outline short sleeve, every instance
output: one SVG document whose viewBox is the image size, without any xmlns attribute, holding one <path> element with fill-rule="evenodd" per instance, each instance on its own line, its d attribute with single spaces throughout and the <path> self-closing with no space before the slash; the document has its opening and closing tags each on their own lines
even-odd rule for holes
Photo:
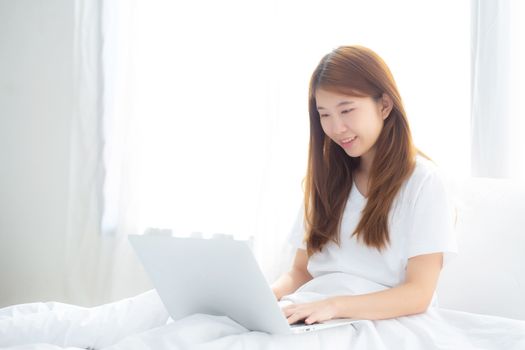
<svg viewBox="0 0 525 350">
<path fill-rule="evenodd" d="M 287 243 L 294 249 L 302 249 L 307 250 L 306 244 L 304 241 L 305 232 L 304 221 L 304 202 L 298 210 L 293 224 L 288 236 Z"/>
<path fill-rule="evenodd" d="M 443 267 L 452 259 L 457 256 L 458 250 L 455 229 L 455 209 L 450 197 L 447 189 L 440 173 L 436 170 L 428 175 L 423 182 L 415 198 L 415 202 L 413 207 L 412 224 L 408 237 L 407 252 L 407 259 L 414 256 L 440 252 L 444 253 Z"/>
</svg>

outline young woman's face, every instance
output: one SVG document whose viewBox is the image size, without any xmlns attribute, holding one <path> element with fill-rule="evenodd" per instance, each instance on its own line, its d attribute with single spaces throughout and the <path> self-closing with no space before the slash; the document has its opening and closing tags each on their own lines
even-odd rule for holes
<svg viewBox="0 0 525 350">
<path fill-rule="evenodd" d="M 381 101 L 377 102 L 371 97 L 356 97 L 318 89 L 315 94 L 317 109 L 319 113 L 321 126 L 326 135 L 341 147 L 342 147 L 349 156 L 358 157 L 371 153 L 375 150 L 374 146 L 379 136 L 382 129 L 384 120 L 388 115 L 391 108 L 387 110 Z"/>
</svg>

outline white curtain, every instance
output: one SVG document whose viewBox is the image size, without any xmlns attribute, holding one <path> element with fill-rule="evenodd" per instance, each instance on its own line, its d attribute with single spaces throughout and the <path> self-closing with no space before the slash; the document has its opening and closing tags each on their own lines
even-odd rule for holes
<svg viewBox="0 0 525 350">
<path fill-rule="evenodd" d="M 99 236 L 100 218 L 103 208 L 103 197 L 101 191 L 104 181 L 102 153 L 102 134 L 101 91 L 102 75 L 100 55 L 100 9 L 100 1 L 75 1 L 74 63 L 74 108 L 71 119 L 70 130 L 70 166 L 67 215 L 67 226 L 65 243 L 65 294 L 68 302 L 83 305 L 91 305 L 97 301 L 104 299 L 99 288 L 93 289 L 93 285 L 100 285 L 101 278 L 106 272 L 105 265 L 110 261 L 104 260 L 104 253 L 107 249 Z"/>
<path fill-rule="evenodd" d="M 525 131 L 525 110 L 522 103 L 525 95 L 525 71 L 523 63 L 525 59 L 525 6 L 521 0 L 506 0 L 492 1 L 472 0 L 472 52 L 471 95 L 472 113 L 471 117 L 472 143 L 472 175 L 484 177 L 525 179 L 525 139 L 523 135 Z"/>
<path fill-rule="evenodd" d="M 116 50 L 122 50 L 116 43 L 116 31 L 104 32 L 108 24 L 105 18 L 111 17 L 109 25 L 119 27 L 123 25 L 115 22 L 117 3 L 88 0 L 75 0 L 74 65 L 75 98 L 70 127 L 70 167 L 64 265 L 66 273 L 65 288 L 66 302 L 87 306 L 92 306 L 130 296 L 149 288 L 150 283 L 137 261 L 133 260 L 124 235 L 117 235 L 114 221 L 107 219 L 117 217 L 119 226 L 120 232 L 133 233 L 133 212 L 128 204 L 133 191 L 128 191 L 127 182 L 120 180 L 133 177 L 130 167 L 133 150 L 127 143 L 128 135 L 133 135 L 127 127 L 130 119 L 125 110 L 127 101 L 123 96 L 126 90 L 118 85 L 126 83 L 122 76 L 116 74 L 115 60 L 107 59 L 118 57 Z M 123 13 L 121 20 L 127 19 L 129 14 Z M 120 106 L 115 107 L 111 101 L 120 102 Z M 117 12 L 119 13 L 128 8 L 128 4 Z M 112 126 L 121 130 L 116 133 Z M 114 193 L 115 188 L 121 192 Z"/>
</svg>

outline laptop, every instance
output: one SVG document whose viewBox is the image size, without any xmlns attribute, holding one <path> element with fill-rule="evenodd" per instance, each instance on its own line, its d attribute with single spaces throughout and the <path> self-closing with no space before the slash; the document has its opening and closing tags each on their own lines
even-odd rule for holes
<svg viewBox="0 0 525 350">
<path fill-rule="evenodd" d="M 164 236 L 130 235 L 128 239 L 145 269 L 172 319 L 177 320 L 198 313 L 229 317 L 249 330 L 266 332 L 272 334 L 294 334 L 308 332 L 355 323 L 358 319 L 337 319 L 308 325 L 304 323 L 289 324 L 274 294 L 261 271 L 247 242 L 224 238 L 211 239 Z"/>
</svg>

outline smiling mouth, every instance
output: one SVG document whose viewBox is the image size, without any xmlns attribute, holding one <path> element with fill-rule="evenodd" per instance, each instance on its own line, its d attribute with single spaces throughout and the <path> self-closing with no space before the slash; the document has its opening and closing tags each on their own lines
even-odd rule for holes
<svg viewBox="0 0 525 350">
<path fill-rule="evenodd" d="M 353 141 L 358 137 L 356 136 L 352 137 L 354 138 L 350 138 L 343 140 L 341 140 L 341 143 L 344 145 L 350 144 Z"/>
</svg>

